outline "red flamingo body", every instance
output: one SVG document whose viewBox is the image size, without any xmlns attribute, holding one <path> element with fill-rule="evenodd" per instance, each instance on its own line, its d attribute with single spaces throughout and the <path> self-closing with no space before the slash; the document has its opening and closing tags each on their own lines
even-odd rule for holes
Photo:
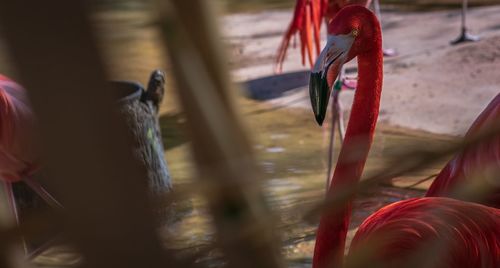
<svg viewBox="0 0 500 268">
<path fill-rule="evenodd" d="M 430 187 L 426 195 L 430 197 L 435 196 L 442 196 L 455 197 L 454 193 L 461 183 L 466 183 L 470 180 L 478 177 L 473 173 L 477 173 L 479 168 L 490 167 L 500 167 L 500 135 L 495 138 L 467 149 L 458 154 L 451 160 L 447 164 L 434 181 Z M 495 97 L 474 122 L 468 131 L 465 138 L 475 135 L 479 132 L 484 130 L 490 124 L 495 121 L 500 119 L 500 94 Z M 481 203 L 493 207 L 500 208 L 500 182 L 490 184 L 491 191 Z"/>
<path fill-rule="evenodd" d="M 289 26 L 285 34 L 278 50 L 277 61 L 277 71 L 280 72 L 288 49 L 291 38 L 297 33 L 299 33 L 302 59 L 302 64 L 306 65 L 306 52 L 310 66 L 313 66 L 314 59 L 320 51 L 320 33 L 321 25 L 323 21 L 329 22 L 342 8 L 348 5 L 362 5 L 368 7 L 372 0 L 297 0 L 295 7 L 294 14 Z M 316 53 L 313 52 L 313 46 L 315 47 Z"/>
<path fill-rule="evenodd" d="M 35 125 L 34 115 L 28 100 L 25 90 L 19 85 L 7 77 L 0 75 L 0 179 L 11 182 L 15 182 L 20 180 L 27 176 L 29 176 L 38 169 L 38 160 L 33 139 L 33 132 Z"/>
<path fill-rule="evenodd" d="M 446 268 L 461 267 L 467 268 L 478 267 L 499 267 L 500 261 L 500 210 L 474 203 L 459 201 L 454 199 L 433 197 L 435 198 L 418 198 L 401 201 L 384 207 L 365 220 L 358 230 L 351 245 L 350 252 L 357 252 L 363 245 L 376 244 L 376 252 L 370 260 L 371 264 L 379 264 L 383 267 L 408 267 L 410 263 L 415 267 L 433 267 Z"/>
<path fill-rule="evenodd" d="M 402 201 L 388 206 L 371 215 L 361 226 L 355 236 L 353 246 L 348 255 L 356 256 L 362 246 L 374 241 L 380 242 L 371 257 L 371 263 L 381 265 L 377 267 L 404 267 L 403 262 L 433 241 L 438 241 L 441 247 L 447 249 L 442 256 L 436 253 L 439 260 L 426 267 L 498 267 L 500 263 L 500 211 L 494 208 L 446 198 L 430 197 Z M 329 28 L 331 35 L 326 46 L 319 56 L 311 75 L 310 86 L 311 100 L 316 119 L 321 124 L 324 119 L 332 86 L 343 63 L 357 57 L 359 78 L 350 118 L 345 137 L 327 195 L 333 197 L 344 194 L 344 190 L 355 186 L 359 182 L 372 141 L 379 110 L 383 75 L 381 31 L 379 23 L 375 15 L 362 6 L 349 6 L 342 9 L 330 23 Z M 353 195 L 347 201 L 336 209 L 323 212 L 317 234 L 313 263 L 314 268 L 342 267 L 346 237 L 350 220 Z"/>
</svg>

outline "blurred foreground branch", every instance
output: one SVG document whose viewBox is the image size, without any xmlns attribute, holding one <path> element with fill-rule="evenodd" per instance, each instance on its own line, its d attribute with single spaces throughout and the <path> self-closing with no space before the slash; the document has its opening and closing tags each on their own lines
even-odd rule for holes
<svg viewBox="0 0 500 268">
<path fill-rule="evenodd" d="M 214 182 L 209 191 L 203 191 L 208 201 L 211 213 L 215 221 L 218 243 L 229 262 L 229 267 L 270 267 L 283 267 L 282 262 L 271 215 L 260 189 L 260 174 L 251 153 L 251 148 L 245 133 L 241 127 L 231 102 L 232 83 L 226 67 L 227 63 L 221 49 L 222 45 L 215 24 L 215 17 L 210 5 L 210 1 L 196 0 L 190 1 L 172 0 L 168 6 L 166 2 L 161 2 L 161 24 L 165 40 L 168 47 L 177 84 L 177 92 L 188 121 L 187 125 L 192 141 L 192 146 L 200 180 Z"/>
</svg>

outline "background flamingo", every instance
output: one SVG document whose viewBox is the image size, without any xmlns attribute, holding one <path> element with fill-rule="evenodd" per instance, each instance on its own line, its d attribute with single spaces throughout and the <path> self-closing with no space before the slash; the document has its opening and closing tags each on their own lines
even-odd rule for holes
<svg viewBox="0 0 500 268">
<path fill-rule="evenodd" d="M 500 258 L 500 210 L 482 205 L 444 198 L 428 197 L 407 200 L 392 204 L 383 208 L 365 220 L 356 234 L 349 254 L 353 255 L 364 246 L 376 241 L 378 245 L 368 263 L 382 267 L 402 267 L 406 261 L 428 247 L 431 243 L 439 241 L 440 248 L 446 249 L 442 255 L 438 254 L 427 267 L 499 267 Z M 355 187 L 360 178 L 372 141 L 379 110 L 383 72 L 381 32 L 379 22 L 373 13 L 361 6 L 350 6 L 344 8 L 329 25 L 330 36 L 311 73 L 310 88 L 311 102 L 316 119 L 319 124 L 323 122 L 332 86 L 342 64 L 358 56 L 359 81 L 348 126 L 338 161 L 327 196 L 332 197 L 343 194 L 344 190 Z M 347 202 L 323 214 L 318 228 L 313 261 L 313 267 L 320 268 L 342 264 L 346 237 L 350 219 L 353 195 Z"/>
<path fill-rule="evenodd" d="M 468 2 L 467 0 L 463 0 L 462 2 L 461 23 L 460 35 L 455 40 L 451 41 L 451 44 L 454 45 L 459 44 L 465 42 L 475 42 L 480 40 L 481 39 L 477 36 L 472 35 L 467 32 L 468 30 L 466 24 L 466 15 L 468 7 Z"/>
<path fill-rule="evenodd" d="M 281 72 L 291 38 L 298 33 L 300 37 L 300 41 L 302 60 L 302 64 L 305 65 L 306 61 L 306 53 L 310 65 L 312 68 L 316 56 L 320 53 L 320 40 L 321 42 L 320 33 L 321 25 L 324 20 L 327 23 L 345 6 L 354 4 L 361 5 L 368 7 L 372 0 L 297 0 L 292 20 L 284 36 L 281 44 L 278 50 L 276 71 Z M 313 41 L 316 53 L 313 52 Z"/>
<path fill-rule="evenodd" d="M 35 148 L 33 140 L 33 132 L 35 125 L 34 115 L 28 100 L 25 90 L 19 85 L 7 77 L 0 75 L 0 177 L 4 180 L 11 182 L 15 182 L 31 175 L 38 169 L 38 155 Z"/>
<path fill-rule="evenodd" d="M 497 138 L 481 143 L 473 147 L 469 148 L 458 154 L 451 160 L 447 164 L 434 181 L 427 192 L 426 196 L 440 196 L 457 197 L 457 193 L 462 185 L 477 177 L 477 173 L 480 168 L 484 168 L 491 167 L 495 168 L 500 166 L 500 135 Z M 468 131 L 465 137 L 471 137 L 486 129 L 492 123 L 500 119 L 500 94 L 495 97 L 474 122 Z M 478 201 L 489 206 L 500 208 L 500 185 L 497 178 L 497 182 L 489 183 L 490 193 L 483 199 Z"/>
<path fill-rule="evenodd" d="M 290 40 L 297 32 L 300 37 L 302 63 L 305 65 L 307 57 L 312 68 L 313 62 L 320 50 L 320 32 L 322 21 L 328 22 L 333 19 L 342 8 L 348 5 L 362 5 L 369 8 L 372 0 L 297 0 L 293 17 L 289 27 L 284 36 L 278 52 L 277 61 L 277 72 L 281 72 Z M 340 91 L 344 89 L 356 89 L 356 79 L 346 78 L 344 70 L 342 70 L 339 77 L 339 83 L 336 84 L 336 89 L 332 95 L 331 111 L 329 115 L 331 119 L 330 124 L 325 124 L 323 134 L 324 145 L 328 142 L 326 186 L 328 187 L 331 174 L 333 159 L 333 152 L 335 128 L 338 127 L 340 141 L 342 142 L 345 134 L 343 111 L 339 98 Z M 374 0 L 374 6 L 378 19 L 381 19 L 380 9 L 378 0 Z M 396 55 L 395 49 L 388 49 L 383 51 L 385 56 L 392 56 Z M 316 53 L 313 52 L 313 39 Z M 331 128 L 328 132 L 328 130 L 331 124 Z"/>
</svg>

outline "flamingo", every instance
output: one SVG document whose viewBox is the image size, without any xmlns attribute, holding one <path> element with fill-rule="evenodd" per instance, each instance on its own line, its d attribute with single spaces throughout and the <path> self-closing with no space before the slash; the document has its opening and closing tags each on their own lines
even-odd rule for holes
<svg viewBox="0 0 500 268">
<path fill-rule="evenodd" d="M 451 45 L 455 45 L 466 42 L 475 42 L 480 40 L 481 39 L 477 36 L 469 34 L 466 24 L 466 15 L 468 7 L 468 2 L 467 0 L 463 0 L 462 2 L 461 21 L 461 28 L 460 35 L 454 40 L 450 42 Z"/>
<path fill-rule="evenodd" d="M 312 68 L 314 58 L 320 52 L 320 33 L 321 23 L 323 20 L 327 23 L 332 20 L 335 16 L 344 6 L 351 5 L 361 5 L 368 8 L 373 0 L 297 0 L 293 17 L 288 29 L 285 34 L 278 51 L 276 71 L 278 73 L 282 71 L 284 61 L 291 37 L 297 33 L 299 34 L 301 42 L 302 65 L 306 64 L 306 55 Z M 330 113 L 331 123 L 330 121 L 331 128 L 328 132 L 328 124 L 324 125 L 323 138 L 324 145 L 328 141 L 327 161 L 326 186 L 328 187 L 332 168 L 334 139 L 335 128 L 338 127 L 340 141 L 342 142 L 345 134 L 344 112 L 339 99 L 340 92 L 346 89 L 355 89 L 357 83 L 355 79 L 347 78 L 343 70 L 339 77 L 335 90 L 332 95 L 332 100 Z M 374 7 L 378 18 L 381 19 L 380 10 L 378 0 L 374 0 Z M 384 51 L 384 56 L 393 56 L 397 54 L 394 49 L 388 49 Z M 316 50 L 316 55 L 313 53 L 313 39 Z"/>
<path fill-rule="evenodd" d="M 495 166 L 500 166 L 500 135 L 496 139 L 492 139 L 465 150 L 453 157 L 438 175 L 431 185 L 425 196 L 441 196 L 456 197 L 455 193 L 461 184 L 471 180 L 475 177 L 473 173 L 477 171 L 479 167 Z M 476 119 L 464 137 L 470 137 L 484 130 L 488 125 L 496 120 L 500 119 L 500 95 L 499 93 Z M 496 186 L 492 185 L 490 189 L 491 193 L 481 200 L 483 204 L 494 207 L 500 208 L 500 186 L 497 182 Z"/>
<path fill-rule="evenodd" d="M 367 218 L 361 225 L 355 235 L 347 258 L 361 252 L 364 246 L 376 243 L 376 247 L 370 256 L 369 263 L 378 267 L 404 267 L 408 258 L 419 258 L 418 253 L 435 242 L 444 250 L 443 255 L 437 254 L 426 267 L 500 267 L 500 210 L 479 204 L 442 197 L 424 197 L 400 201 L 384 207 Z M 348 6 L 343 8 L 329 24 L 329 36 L 327 44 L 320 54 L 311 73 L 310 84 L 310 94 L 313 111 L 317 122 L 321 125 L 324 119 L 332 87 L 340 69 L 345 62 L 357 57 L 359 72 L 359 80 L 345 137 L 327 195 L 329 197 L 335 197 L 344 193 L 344 189 L 357 186 L 372 142 L 379 110 L 383 75 L 383 56 L 380 24 L 372 12 L 361 6 Z M 348 201 L 336 207 L 334 211 L 323 211 L 318 228 L 313 260 L 313 268 L 339 267 L 343 265 L 344 248 L 350 219 L 353 196 L 349 196 Z"/>
<path fill-rule="evenodd" d="M 40 165 L 34 135 L 36 120 L 24 88 L 9 78 L 0 74 L 0 181 L 4 182 L 9 204 L 16 220 L 19 221 L 19 217 L 12 184 L 21 181 L 26 183 L 50 204 L 58 207 L 62 207 L 42 186 L 32 179 L 33 175 L 40 169 Z"/>
<path fill-rule="evenodd" d="M 4 180 L 10 182 L 16 182 L 32 175 L 39 168 L 38 155 L 35 149 L 33 136 L 33 131 L 35 127 L 35 122 L 34 115 L 25 90 L 18 84 L 5 76 L 0 75 L 0 177 Z"/>
<path fill-rule="evenodd" d="M 299 34 L 301 46 L 302 64 L 306 65 L 306 52 L 310 66 L 313 67 L 314 58 L 320 53 L 320 33 L 321 25 L 323 20 L 327 23 L 345 6 L 354 4 L 361 5 L 368 7 L 372 0 L 297 0 L 294 11 L 294 15 L 278 49 L 278 54 L 276 60 L 276 72 L 281 72 L 291 38 L 297 33 Z M 316 51 L 316 56 L 313 51 L 313 40 Z"/>
</svg>

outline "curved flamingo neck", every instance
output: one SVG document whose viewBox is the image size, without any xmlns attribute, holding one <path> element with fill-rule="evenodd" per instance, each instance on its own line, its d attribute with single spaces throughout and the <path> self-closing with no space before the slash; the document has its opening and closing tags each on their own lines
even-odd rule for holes
<svg viewBox="0 0 500 268">
<path fill-rule="evenodd" d="M 356 186 L 360 179 L 368 154 L 371 145 L 378 116 L 383 76 L 383 58 L 380 33 L 378 37 L 374 39 L 375 45 L 370 53 L 358 54 L 358 73 L 359 81 L 356 91 L 349 121 L 337 164 L 327 196 L 332 197 L 343 193 L 346 189 Z M 322 215 L 317 233 L 313 262 L 313 268 L 341 267 L 343 258 L 346 238 L 350 220 L 353 196 L 351 196 L 346 203 L 338 207 L 333 211 L 326 212 Z M 380 32 L 378 23 L 375 30 Z"/>
</svg>

